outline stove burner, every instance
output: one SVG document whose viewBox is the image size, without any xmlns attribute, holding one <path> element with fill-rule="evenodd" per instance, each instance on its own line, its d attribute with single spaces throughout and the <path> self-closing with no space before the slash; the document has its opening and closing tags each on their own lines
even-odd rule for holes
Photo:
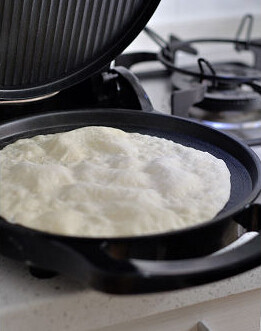
<svg viewBox="0 0 261 331">
<path fill-rule="evenodd" d="M 261 96 L 256 92 L 249 86 L 245 84 L 242 85 L 232 90 L 211 90 L 206 92 L 203 101 L 198 104 L 197 105 L 206 110 L 214 112 L 227 111 L 246 111 L 261 108 Z"/>
<path fill-rule="evenodd" d="M 200 108 L 214 112 L 225 111 L 244 111 L 256 109 L 261 109 L 261 95 L 258 93 L 259 87 L 254 81 L 250 86 L 248 83 L 244 84 L 245 83 L 238 84 L 234 82 L 226 82 L 218 81 L 214 88 L 212 83 L 204 80 L 200 83 L 197 78 L 193 76 L 188 76 L 174 71 L 171 78 L 174 88 L 181 90 L 192 90 L 201 84 L 206 87 L 203 100 L 197 104 Z M 232 76 L 238 73 L 247 77 L 254 72 L 258 74 L 261 78 L 261 71 L 249 67 L 241 63 L 215 63 L 213 66 L 217 72 Z M 190 65 L 189 70 L 195 69 L 196 68 Z M 193 103 L 197 102 L 196 99 Z"/>
<path fill-rule="evenodd" d="M 245 130 L 256 129 L 261 128 L 261 110 L 256 110 L 241 112 L 243 111 L 234 111 L 232 117 L 230 111 L 223 111 L 214 113 L 195 106 L 189 109 L 189 116 L 196 119 L 200 120 L 201 122 L 217 129 L 226 130 Z"/>
</svg>

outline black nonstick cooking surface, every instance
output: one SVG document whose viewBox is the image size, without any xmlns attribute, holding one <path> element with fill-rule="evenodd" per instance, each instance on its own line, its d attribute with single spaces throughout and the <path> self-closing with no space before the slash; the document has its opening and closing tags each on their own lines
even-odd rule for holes
<svg viewBox="0 0 261 331">
<path fill-rule="evenodd" d="M 203 256 L 221 247 L 224 239 L 228 237 L 237 220 L 241 218 L 235 215 L 242 215 L 253 202 L 260 190 L 260 163 L 258 158 L 247 146 L 220 132 L 191 121 L 154 113 L 142 113 L 129 110 L 111 110 L 97 109 L 93 110 L 67 111 L 33 116 L 12 121 L 0 126 L 0 148 L 20 138 L 69 130 L 88 125 L 99 125 L 116 127 L 131 132 L 137 132 L 165 138 L 209 153 L 224 160 L 231 173 L 231 193 L 229 201 L 225 207 L 214 219 L 199 225 L 176 231 L 172 231 L 162 234 L 123 238 L 80 238 L 48 234 L 8 223 L 4 220 L 0 219 L 0 251 L 5 255 L 25 261 L 30 264 L 45 269 L 49 269 L 67 274 L 81 281 L 87 281 L 95 287 L 105 291 L 117 293 L 126 293 L 149 292 L 186 287 L 226 277 L 261 263 L 261 252 L 260 237 L 256 238 L 250 249 L 243 252 L 236 256 L 228 256 L 214 264 L 216 270 L 213 274 L 213 263 Z M 226 264 L 231 261 L 229 268 Z M 174 259 L 178 261 L 168 261 Z M 192 265 L 195 272 L 191 269 Z"/>
</svg>

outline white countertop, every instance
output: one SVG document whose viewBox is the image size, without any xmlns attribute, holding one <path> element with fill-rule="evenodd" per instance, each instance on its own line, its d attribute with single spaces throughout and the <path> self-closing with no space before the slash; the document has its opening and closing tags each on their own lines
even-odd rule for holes
<svg viewBox="0 0 261 331">
<path fill-rule="evenodd" d="M 46 280 L 37 279 L 31 276 L 23 264 L 1 257 L 0 262 L 0 330 L 17 331 L 47 331 L 70 330 L 77 331 L 90 330 L 145 317 L 202 302 L 255 289 L 261 288 L 261 267 L 252 270 L 235 277 L 203 286 L 182 290 L 157 294 L 130 296 L 117 296 L 100 293 L 88 288 L 84 288 L 75 282 L 60 276 Z"/>
<path fill-rule="evenodd" d="M 69 330 L 78 331 L 95 329 L 155 314 L 230 295 L 261 288 L 261 267 L 252 270 L 228 279 L 199 287 L 171 292 L 149 295 L 127 296 L 114 296 L 100 293 L 88 288 L 84 288 L 75 282 L 60 276 L 50 279 L 40 280 L 31 276 L 24 264 L 0 256 L 0 330 L 17 331 L 45 330 L 52 331 Z M 176 31 L 180 34 L 189 35 L 189 27 L 185 28 L 181 26 L 176 26 Z M 136 46 L 132 45 L 129 50 L 137 50 L 144 39 L 140 36 L 141 40 Z M 220 32 L 221 36 L 225 29 L 223 24 Z M 261 154 L 261 147 L 257 151 Z"/>
</svg>

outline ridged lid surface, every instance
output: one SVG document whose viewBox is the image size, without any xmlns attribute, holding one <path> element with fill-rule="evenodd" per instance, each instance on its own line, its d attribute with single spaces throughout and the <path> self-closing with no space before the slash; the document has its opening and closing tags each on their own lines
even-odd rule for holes
<svg viewBox="0 0 261 331">
<path fill-rule="evenodd" d="M 143 28 L 155 10 L 160 0 L 30 0 L 0 0 L 0 98 L 12 99 L 33 97 L 50 93 L 70 86 L 92 75 L 101 69 L 125 49 Z"/>
</svg>

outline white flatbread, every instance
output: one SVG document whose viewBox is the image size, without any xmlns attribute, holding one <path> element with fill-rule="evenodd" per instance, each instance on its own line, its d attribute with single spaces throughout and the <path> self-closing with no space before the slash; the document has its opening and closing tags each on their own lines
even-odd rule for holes
<svg viewBox="0 0 261 331">
<path fill-rule="evenodd" d="M 230 173 L 224 162 L 208 153 L 189 148 L 165 139 L 136 133 L 128 133 L 118 129 L 92 126 L 78 129 L 69 132 L 38 136 L 28 139 L 19 140 L 0 151 L 0 214 L 10 222 L 53 233 L 77 236 L 104 237 L 117 237 L 159 233 L 183 228 L 212 219 L 226 205 L 230 195 Z"/>
</svg>

